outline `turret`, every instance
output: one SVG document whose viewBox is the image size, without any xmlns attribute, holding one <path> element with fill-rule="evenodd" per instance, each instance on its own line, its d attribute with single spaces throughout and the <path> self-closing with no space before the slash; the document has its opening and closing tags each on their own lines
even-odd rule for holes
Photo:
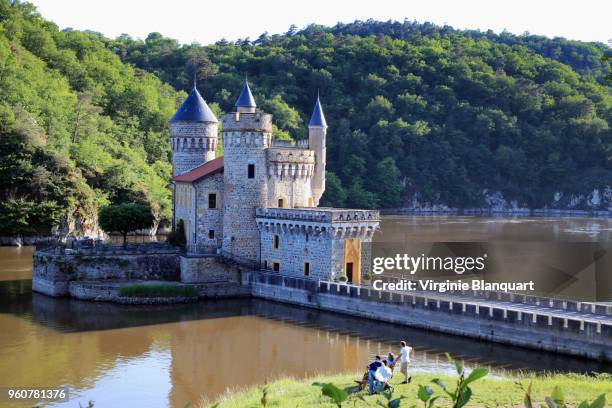
<svg viewBox="0 0 612 408">
<path fill-rule="evenodd" d="M 256 109 L 256 104 L 254 98 L 252 94 L 247 80 L 245 80 L 243 87 L 239 96 L 235 104 L 238 113 L 255 113 Z"/>
<path fill-rule="evenodd" d="M 218 136 L 217 137 L 218 120 L 200 94 L 195 85 L 181 106 L 170 120 L 171 141 L 173 156 L 172 160 L 173 166 L 173 177 L 182 174 L 215 158 Z"/>
<path fill-rule="evenodd" d="M 311 118 L 308 125 L 309 133 L 309 148 L 315 152 L 315 161 L 314 174 L 312 178 L 311 184 L 313 195 L 314 206 L 318 206 L 321 197 L 325 189 L 326 146 L 326 141 L 327 125 L 320 101 L 318 96 Z"/>
</svg>

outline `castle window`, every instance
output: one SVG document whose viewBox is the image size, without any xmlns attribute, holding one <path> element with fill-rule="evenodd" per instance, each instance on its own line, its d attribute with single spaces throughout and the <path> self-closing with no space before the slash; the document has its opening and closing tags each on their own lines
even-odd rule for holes
<svg viewBox="0 0 612 408">
<path fill-rule="evenodd" d="M 274 235 L 273 238 L 273 248 L 275 249 L 279 249 L 280 243 L 279 235 Z"/>
<path fill-rule="evenodd" d="M 304 276 L 309 276 L 310 274 L 310 263 L 308 262 L 304 262 Z"/>
<path fill-rule="evenodd" d="M 255 176 L 255 165 L 253 164 L 248 164 L 248 177 L 249 179 L 253 179 Z"/>
<path fill-rule="evenodd" d="M 211 209 L 216 209 L 217 207 L 217 194 L 215 193 L 209 193 L 208 196 L 208 208 Z"/>
<path fill-rule="evenodd" d="M 272 264 L 272 268 L 274 272 L 279 272 L 280 270 L 280 263 L 278 262 L 273 262 Z"/>
<path fill-rule="evenodd" d="M 213 230 L 209 230 L 208 233 L 208 238 L 210 239 L 214 239 L 215 237 L 215 231 Z"/>
<path fill-rule="evenodd" d="M 278 208 L 283 208 L 284 206 L 284 199 L 280 198 L 279 200 L 278 198 Z"/>
</svg>

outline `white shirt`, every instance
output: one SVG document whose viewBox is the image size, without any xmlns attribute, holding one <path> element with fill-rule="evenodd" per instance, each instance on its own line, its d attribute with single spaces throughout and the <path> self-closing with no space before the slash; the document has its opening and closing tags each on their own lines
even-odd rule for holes
<svg viewBox="0 0 612 408">
<path fill-rule="evenodd" d="M 410 354 L 412 350 L 412 348 L 408 346 L 406 346 L 401 348 L 400 353 L 399 359 L 400 363 L 409 363 L 410 361 Z"/>
<path fill-rule="evenodd" d="M 391 369 L 387 366 L 381 365 L 377 370 L 374 375 L 375 378 L 379 381 L 384 382 L 388 382 L 391 378 L 393 373 Z"/>
</svg>

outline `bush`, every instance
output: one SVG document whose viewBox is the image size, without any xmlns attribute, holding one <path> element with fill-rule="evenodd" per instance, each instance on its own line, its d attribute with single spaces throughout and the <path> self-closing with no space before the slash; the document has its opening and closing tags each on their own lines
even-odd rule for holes
<svg viewBox="0 0 612 408">
<path fill-rule="evenodd" d="M 196 297 L 199 295 L 193 286 L 189 286 L 173 284 L 137 284 L 121 287 L 118 294 L 122 297 L 143 297 L 147 298 L 160 297 Z"/>
<path fill-rule="evenodd" d="M 372 279 L 372 275 L 370 273 L 366 273 L 367 274 L 364 274 L 363 278 L 365 279 L 363 280 L 370 281 Z"/>
<path fill-rule="evenodd" d="M 341 276 L 337 279 L 341 282 L 347 282 L 348 279 L 346 275 L 343 275 Z"/>
<path fill-rule="evenodd" d="M 186 237 L 184 225 L 184 222 L 181 218 L 174 229 L 168 234 L 167 239 L 168 243 L 174 246 L 178 246 L 182 247 L 186 245 Z"/>
</svg>

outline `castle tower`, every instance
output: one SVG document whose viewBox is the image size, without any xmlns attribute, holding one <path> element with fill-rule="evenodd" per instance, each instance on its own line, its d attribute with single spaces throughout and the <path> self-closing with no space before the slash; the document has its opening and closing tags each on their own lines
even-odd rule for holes
<svg viewBox="0 0 612 408">
<path fill-rule="evenodd" d="M 271 146 L 272 136 L 272 115 L 256 111 L 256 104 L 246 80 L 242 91 L 235 105 L 237 111 L 224 115 L 222 122 L 222 134 L 224 149 L 224 173 L 223 232 L 224 236 L 222 247 L 224 254 L 237 260 L 259 265 L 260 251 L 260 235 L 255 219 L 255 208 L 267 206 L 267 192 L 266 149 Z"/>
<path fill-rule="evenodd" d="M 217 135 L 218 123 L 217 119 L 200 94 L 194 84 L 193 89 L 170 121 L 171 142 L 173 155 L 172 161 L 173 167 L 173 177 L 182 174 L 215 158 L 215 151 L 217 147 Z"/>
<path fill-rule="evenodd" d="M 318 96 L 311 118 L 308 125 L 309 133 L 309 148 L 315 152 L 315 163 L 314 174 L 312 178 L 311 184 L 313 196 L 314 206 L 318 206 L 321 197 L 325 189 L 326 146 L 326 141 L 327 125 L 320 101 Z"/>
</svg>

